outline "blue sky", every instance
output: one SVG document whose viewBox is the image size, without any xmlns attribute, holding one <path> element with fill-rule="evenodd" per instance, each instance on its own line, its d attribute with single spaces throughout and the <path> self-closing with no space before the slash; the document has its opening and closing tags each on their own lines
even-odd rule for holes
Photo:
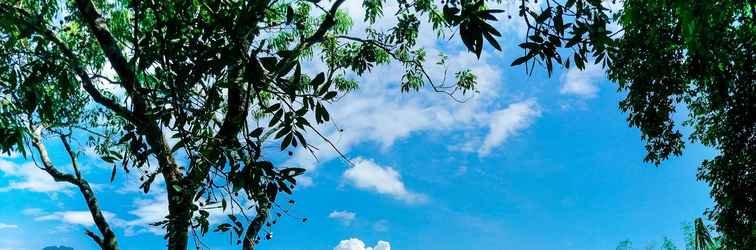
<svg viewBox="0 0 756 250">
<path fill-rule="evenodd" d="M 713 151 L 696 144 L 688 145 L 684 156 L 665 161 L 659 168 L 642 162 L 644 151 L 637 129 L 629 128 L 616 106 L 625 94 L 616 92 L 616 85 L 605 80 L 599 66 L 589 66 L 586 71 L 558 70 L 550 78 L 538 70 L 531 76 L 508 64 L 522 52 L 515 49 L 522 27 L 515 21 L 499 23 L 504 35 L 502 52 L 487 50 L 481 60 L 464 52 L 458 41 L 449 42 L 439 41 L 426 32 L 420 42 L 430 53 L 444 52 L 450 56 L 450 69 L 470 68 L 479 76 L 480 92 L 465 103 L 457 103 L 426 88 L 417 93 L 400 93 L 398 88 L 399 66 L 389 64 L 359 78 L 361 88 L 331 107 L 335 122 L 321 129 L 356 163 L 352 168 L 339 159 L 333 151 L 321 145 L 317 162 L 307 153 L 297 152 L 291 157 L 273 154 L 272 159 L 282 165 L 303 166 L 309 170 L 293 197 L 297 201 L 289 216 L 284 216 L 273 228 L 273 240 L 262 242 L 260 249 L 291 250 L 327 249 L 344 250 L 435 249 L 614 249 L 619 241 L 630 239 L 638 246 L 659 243 L 666 236 L 682 247 L 681 224 L 692 220 L 713 205 L 708 195 L 708 187 L 694 178 L 700 161 L 713 155 Z M 84 228 L 93 228 L 80 195 L 73 187 L 55 183 L 27 159 L 7 155 L 0 160 L 0 243 L 0 249 L 38 249 L 51 245 L 65 245 L 80 249 L 95 249 L 94 243 L 83 234 Z M 84 154 L 81 158 L 85 172 L 118 234 L 122 249 L 162 249 L 164 245 L 160 229 L 146 225 L 165 216 L 164 198 L 159 183 L 150 195 L 138 192 L 137 176 L 119 175 L 116 182 L 109 183 L 110 166 Z M 212 249 L 236 249 L 224 234 L 211 234 L 203 240 Z M 50 143 L 54 162 L 65 166 L 67 161 L 60 145 Z M 307 68 L 316 73 L 322 66 L 315 59 Z M 442 69 L 430 67 L 435 77 L 442 78 Z M 360 6 L 346 6 L 354 14 Z M 309 218 L 302 224 L 300 217 Z"/>
</svg>

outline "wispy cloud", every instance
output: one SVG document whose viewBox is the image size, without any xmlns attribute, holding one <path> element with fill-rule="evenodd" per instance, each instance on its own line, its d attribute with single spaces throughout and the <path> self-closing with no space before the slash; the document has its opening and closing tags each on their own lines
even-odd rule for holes
<svg viewBox="0 0 756 250">
<path fill-rule="evenodd" d="M 354 212 L 346 211 L 332 211 L 328 216 L 328 218 L 336 220 L 347 226 L 351 224 L 354 219 L 356 218 L 356 214 Z"/>
<path fill-rule="evenodd" d="M 31 216 L 38 216 L 46 213 L 43 210 L 39 208 L 27 208 L 25 209 L 24 209 L 20 212 L 24 215 Z"/>
<path fill-rule="evenodd" d="M 587 64 L 584 70 L 580 70 L 575 67 L 571 68 L 560 77 L 562 84 L 559 92 L 564 95 L 572 95 L 584 98 L 594 98 L 598 91 L 597 83 L 601 80 L 605 78 L 604 71 L 600 65 L 592 64 Z"/>
<path fill-rule="evenodd" d="M 377 232 L 385 232 L 389 230 L 388 221 L 386 220 L 379 220 L 373 224 L 373 230 Z"/>
<path fill-rule="evenodd" d="M 40 216 L 34 218 L 35 221 L 59 221 L 68 224 L 81 225 L 87 227 L 92 226 L 95 224 L 89 211 L 83 210 L 85 211 L 61 211 L 55 212 Z M 104 211 L 103 214 L 106 219 L 114 218 L 114 214 L 106 211 Z"/>
<path fill-rule="evenodd" d="M 162 227 L 150 225 L 150 224 L 164 220 L 168 213 L 168 203 L 166 191 L 163 185 L 159 185 L 150 191 L 152 192 L 145 197 L 135 198 L 132 203 L 132 209 L 126 212 L 128 215 L 123 216 L 124 219 L 118 219 L 117 226 L 123 227 L 125 236 L 132 236 L 144 233 L 149 233 L 157 235 L 164 235 L 166 232 Z M 226 217 L 224 211 L 219 208 L 206 210 L 209 212 L 209 221 L 211 225 L 217 223 Z M 246 207 L 250 207 L 253 203 L 242 203 Z"/>
<path fill-rule="evenodd" d="M 360 189 L 376 192 L 380 194 L 387 195 L 395 199 L 408 203 L 420 203 L 428 200 L 426 195 L 409 191 L 401 180 L 399 172 L 391 167 L 383 167 L 370 160 L 359 158 L 353 159 L 354 165 L 343 173 L 343 179 Z"/>
<path fill-rule="evenodd" d="M 149 224 L 164 220 L 168 213 L 168 201 L 164 192 L 157 191 L 148 198 L 142 198 L 136 199 L 133 203 L 134 209 L 127 212 L 135 218 L 125 221 L 125 235 L 130 236 L 142 233 L 151 233 L 157 235 L 161 235 L 166 232 L 163 228 L 152 226 Z"/>
<path fill-rule="evenodd" d="M 18 225 L 12 224 L 0 223 L 0 230 L 5 229 L 14 229 L 18 228 Z"/>
<path fill-rule="evenodd" d="M 35 192 L 53 193 L 56 192 L 67 192 L 75 186 L 62 182 L 57 182 L 44 171 L 36 167 L 33 163 L 29 162 L 18 164 L 0 159 L 0 170 L 5 176 L 10 178 L 8 185 L 4 187 L 0 187 L 0 192 L 5 192 L 15 190 L 25 190 Z"/>
<path fill-rule="evenodd" d="M 520 131 L 530 126 L 541 114 L 541 112 L 535 100 L 531 99 L 526 101 L 510 104 L 507 108 L 493 113 L 490 120 L 489 131 L 483 142 L 481 147 L 477 153 L 481 156 L 485 156 L 491 153 L 491 150 L 505 142 L 508 138 L 516 134 Z"/>
<path fill-rule="evenodd" d="M 460 70 L 469 69 L 477 76 L 477 92 L 470 92 L 457 98 L 468 100 L 463 103 L 456 102 L 447 95 L 433 92 L 429 85 L 419 91 L 424 93 L 400 93 L 400 84 L 404 67 L 397 63 L 374 67 L 372 71 L 360 76 L 352 75 L 348 76 L 359 82 L 359 89 L 341 98 L 337 104 L 328 106 L 332 122 L 317 128 L 341 151 L 348 155 L 353 147 L 362 143 L 377 143 L 386 151 L 396 142 L 418 133 L 432 131 L 446 134 L 459 131 L 476 131 L 486 127 L 493 111 L 498 109 L 503 91 L 502 69 L 498 64 L 498 56 L 493 53 L 484 54 L 480 59 L 465 50 L 459 39 L 439 40 L 429 24 L 421 22 L 418 45 L 424 49 L 427 55 L 426 70 L 435 83 L 453 84 L 454 73 Z M 314 157 L 305 150 L 298 151 L 286 165 L 294 165 L 313 170 L 321 163 L 337 158 L 339 154 L 319 138 L 313 137 L 306 140 L 319 149 Z M 345 9 L 356 20 L 352 35 L 359 36 L 366 26 L 362 21 L 364 10 L 359 1 L 345 3 Z M 322 71 L 327 68 L 319 58 L 315 58 L 304 67 L 311 73 Z M 377 27 L 386 27 L 395 22 L 395 17 L 387 15 L 377 21 Z M 448 67 L 434 64 L 442 52 L 448 55 Z M 385 13 L 393 13 L 395 3 L 387 3 L 384 8 Z M 516 6 L 498 6 L 509 9 Z M 516 19 L 501 22 L 511 23 Z M 471 152 L 478 151 L 477 145 Z"/>
</svg>

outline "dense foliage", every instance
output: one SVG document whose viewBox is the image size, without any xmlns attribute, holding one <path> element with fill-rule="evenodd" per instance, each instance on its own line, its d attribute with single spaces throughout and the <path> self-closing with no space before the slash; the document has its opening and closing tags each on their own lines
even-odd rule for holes
<svg viewBox="0 0 756 250">
<path fill-rule="evenodd" d="M 732 249 L 756 249 L 756 69 L 753 65 L 756 61 L 756 25 L 754 21 L 756 10 L 756 1 L 677 1 L 638 0 L 626 1 L 620 21 L 625 33 L 617 42 L 617 52 L 612 54 L 615 67 L 609 67 L 610 78 L 618 82 L 621 91 L 627 91 L 627 96 L 620 104 L 620 108 L 629 114 L 628 121 L 631 126 L 640 128 L 648 153 L 646 160 L 657 164 L 671 156 L 682 154 L 685 139 L 672 116 L 681 109 L 688 113 L 688 119 L 682 124 L 693 128 L 690 139 L 716 149 L 719 153 L 713 159 L 704 161 L 699 169 L 698 178 L 708 183 L 717 206 L 709 212 L 711 219 L 716 222 L 717 228 L 724 236 L 722 244 Z"/>
<path fill-rule="evenodd" d="M 166 187 L 169 213 L 165 220 L 154 224 L 166 228 L 169 249 L 187 249 L 190 233 L 200 236 L 210 231 L 229 232 L 246 249 L 251 249 L 262 237 L 271 238 L 263 228 L 274 225 L 277 217 L 286 212 L 285 204 L 276 203 L 279 193 L 291 194 L 302 168 L 274 166 L 264 154 L 265 146 L 275 143 L 282 152 L 293 146 L 316 150 L 305 139 L 305 133 L 320 134 L 314 125 L 332 120 L 326 106 L 358 85 L 348 74 L 362 74 L 379 64 L 395 63 L 405 66 L 400 89 L 407 91 L 430 85 L 434 90 L 450 94 L 474 90 L 476 77 L 467 70 L 462 69 L 451 83 L 434 83 L 424 69 L 426 53 L 416 46 L 420 21 L 430 23 L 441 36 L 449 36 L 457 28 L 465 44 L 479 56 L 484 42 L 483 38 L 498 48 L 495 37 L 500 35 L 490 24 L 499 10 L 489 9 L 484 1 L 397 1 L 396 22 L 389 27 L 373 28 L 377 18 L 383 15 L 384 0 L 363 0 L 367 29 L 359 31 L 356 36 L 349 32 L 353 19 L 341 9 L 345 1 L 291 0 L 230 1 L 75 0 L 1 0 L 0 8 L 0 147 L 4 152 L 17 151 L 26 154 L 30 144 L 41 161 L 41 168 L 56 179 L 79 186 L 100 232 L 86 231 L 103 249 L 118 249 L 116 237 L 102 213 L 92 189 L 79 171 L 76 148 L 68 142 L 85 138 L 105 162 L 113 164 L 113 179 L 120 170 L 135 171 L 143 177 L 141 187 L 146 194 L 157 177 L 163 178 Z M 55 136 L 65 145 L 74 169 L 74 174 L 65 173 L 50 160 L 45 145 Z M 230 220 L 211 229 L 208 220 L 210 209 L 223 210 Z M 308 75 L 301 65 L 307 60 L 319 60 L 326 64 L 327 71 Z M 201 245 L 198 237 L 192 242 Z"/>
<path fill-rule="evenodd" d="M 452 96 L 474 90 L 476 76 L 462 68 L 451 83 L 433 81 L 425 70 L 427 54 L 417 44 L 421 23 L 428 23 L 440 38 L 460 38 L 468 50 L 480 57 L 485 44 L 500 50 L 494 21 L 506 15 L 523 19 L 528 30 L 521 47 L 525 53 L 511 64 L 524 65 L 529 72 L 542 65 L 550 75 L 556 66 L 584 68 L 588 63 L 602 64 L 627 97 L 619 105 L 628 115 L 629 125 L 640 128 L 649 153 L 645 160 L 658 164 L 670 156 L 682 154 L 684 138 L 672 116 L 682 107 L 690 113 L 685 124 L 694 127 L 691 139 L 717 149 L 720 154 L 700 166 L 699 178 L 710 184 L 717 205 L 709 214 L 723 236 L 722 245 L 739 249 L 756 249 L 756 179 L 754 166 L 756 138 L 756 85 L 754 81 L 754 14 L 756 6 L 753 1 L 632 0 L 623 2 L 623 10 L 613 13 L 602 0 L 571 0 L 515 1 L 518 13 L 505 13 L 493 7 L 503 1 L 362 0 L 367 28 L 353 33 L 351 15 L 342 10 L 345 0 L 177 1 L 132 0 L 0 0 L 0 150 L 32 153 L 41 157 L 42 168 L 56 179 L 77 185 L 86 199 L 100 234 L 86 232 L 104 249 L 117 249 L 117 242 L 87 182 L 76 166 L 76 150 L 68 141 L 85 138 L 105 162 L 113 164 L 113 179 L 122 171 L 135 171 L 143 176 L 142 189 L 147 193 L 155 178 L 162 178 L 166 185 L 170 214 L 158 224 L 167 228 L 168 249 L 187 249 L 190 231 L 200 236 L 210 231 L 231 232 L 245 248 L 252 249 L 275 219 L 271 210 L 281 209 L 279 193 L 291 194 L 302 168 L 274 166 L 267 155 L 297 147 L 315 150 L 305 139 L 307 134 L 321 135 L 315 127 L 332 119 L 326 107 L 360 85 L 349 75 L 362 75 L 377 65 L 392 63 L 404 66 L 401 89 L 408 92 L 426 87 Z M 48 158 L 44 144 L 57 137 L 67 148 L 75 174 L 62 173 Z M 229 222 L 211 229 L 208 220 L 210 209 L 220 209 L 229 214 Z M 303 63 L 314 60 L 322 61 L 327 71 L 308 74 Z M 388 27 L 377 27 L 376 21 L 385 14 L 393 18 Z M 614 20 L 623 30 L 608 30 Z M 392 13 L 383 13 L 387 5 L 396 6 Z M 274 143 L 277 150 L 263 150 Z"/>
</svg>

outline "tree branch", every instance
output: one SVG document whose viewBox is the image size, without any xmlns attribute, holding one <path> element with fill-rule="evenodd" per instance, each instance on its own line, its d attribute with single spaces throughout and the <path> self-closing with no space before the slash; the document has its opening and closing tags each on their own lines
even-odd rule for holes
<svg viewBox="0 0 756 250">
<path fill-rule="evenodd" d="M 90 0 L 76 0 L 76 6 L 80 13 L 80 15 L 96 38 L 101 48 L 114 69 L 121 79 L 121 84 L 126 90 L 132 100 L 135 111 L 132 113 L 136 122 L 131 121 L 136 126 L 140 128 L 140 132 L 145 135 L 150 146 L 156 151 L 162 172 L 167 183 L 172 185 L 181 181 L 181 174 L 178 170 L 177 165 L 171 155 L 170 150 L 161 129 L 147 116 L 148 110 L 148 104 L 140 90 L 135 71 L 128 62 L 110 31 L 107 28 L 105 20 Z"/>
<path fill-rule="evenodd" d="M 71 160 L 72 166 L 75 172 L 76 177 L 80 182 L 82 179 L 81 174 L 79 170 L 78 164 L 77 155 L 73 150 L 70 145 L 67 138 L 69 136 L 65 135 L 61 135 L 60 138 Z"/>
<path fill-rule="evenodd" d="M 74 166 L 76 172 L 76 176 L 59 171 L 50 160 L 48 152 L 41 140 L 41 135 L 42 125 L 32 129 L 32 144 L 37 150 L 43 165 L 43 169 L 57 182 L 67 182 L 78 187 L 85 200 L 97 228 L 103 236 L 102 239 L 95 234 L 87 229 L 86 234 L 93 238 L 103 250 L 118 250 L 118 245 L 115 233 L 113 232 L 99 206 L 96 198 L 90 186 L 86 180 L 81 177 L 78 167 L 75 154 L 71 148 L 65 136 L 60 136 L 63 142 Z"/>
<path fill-rule="evenodd" d="M 168 230 L 178 237 L 169 239 L 169 245 L 178 248 L 185 248 L 187 238 L 185 236 L 191 214 L 186 206 L 187 198 L 184 192 L 175 189 L 174 186 L 186 186 L 182 183 L 183 177 L 173 157 L 164 135 L 159 126 L 147 116 L 148 112 L 148 104 L 138 84 L 136 73 L 123 54 L 115 39 L 107 27 L 105 20 L 90 0 L 76 0 L 76 6 L 79 11 L 80 15 L 96 38 L 100 46 L 114 69 L 121 79 L 122 84 L 131 98 L 135 110 L 134 115 L 137 121 L 134 125 L 138 127 L 141 134 L 145 135 L 149 144 L 155 152 L 159 163 L 159 169 L 168 187 L 169 213 L 173 219 Z M 149 187 L 149 182 L 144 184 Z"/>
<path fill-rule="evenodd" d="M 138 122 L 132 112 L 125 107 L 115 102 L 114 100 L 104 96 L 95 86 L 90 77 L 86 72 L 79 59 L 65 43 L 59 39 L 54 33 L 38 20 L 29 13 L 24 10 L 4 3 L 0 3 L 0 15 L 6 16 L 14 19 L 30 27 L 39 33 L 45 38 L 59 48 L 63 53 L 74 72 L 82 80 L 82 85 L 85 90 L 96 103 L 104 106 L 118 115 L 131 122 L 136 124 Z"/>
<path fill-rule="evenodd" d="M 326 18 L 320 25 L 316 31 L 313 35 L 304 40 L 304 47 L 307 47 L 318 42 L 324 38 L 327 31 L 331 29 L 335 23 L 335 16 L 337 11 L 341 4 L 345 3 L 345 0 L 338 0 L 333 3 L 330 9 L 326 14 Z"/>
<path fill-rule="evenodd" d="M 121 49 L 117 42 L 107 27 L 105 20 L 102 16 L 96 9 L 93 3 L 89 0 L 76 0 L 76 6 L 80 13 L 80 16 L 85 22 L 99 43 L 101 48 L 114 69 L 121 79 L 122 84 L 134 102 L 135 108 L 138 112 L 145 112 L 147 107 L 143 97 L 139 92 L 137 82 L 137 78 L 135 72 L 123 54 Z"/>
<path fill-rule="evenodd" d="M 254 219 L 250 222 L 247 228 L 243 242 L 243 250 L 254 250 L 257 236 L 265 223 L 269 215 L 269 211 L 271 207 L 273 202 L 275 202 L 276 197 L 275 192 L 270 198 L 266 198 L 259 202 L 257 206 L 257 212 Z"/>
<path fill-rule="evenodd" d="M 98 246 L 100 246 L 100 248 L 105 249 L 103 240 L 95 233 L 87 229 L 85 229 L 85 234 L 91 238 L 93 239 Z"/>
</svg>

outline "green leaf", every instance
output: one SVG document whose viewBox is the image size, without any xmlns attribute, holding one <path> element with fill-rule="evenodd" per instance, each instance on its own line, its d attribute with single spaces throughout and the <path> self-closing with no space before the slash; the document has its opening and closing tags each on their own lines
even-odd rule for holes
<svg viewBox="0 0 756 250">
<path fill-rule="evenodd" d="M 292 84 L 296 86 L 300 84 L 302 75 L 301 72 L 301 67 L 299 63 L 300 62 L 297 62 L 295 72 L 294 72 Z"/>
<path fill-rule="evenodd" d="M 280 103 L 277 103 L 270 106 L 264 110 L 264 113 L 272 113 L 280 109 L 281 105 Z"/>
<path fill-rule="evenodd" d="M 111 175 L 110 180 L 111 184 L 114 180 L 116 175 L 117 169 L 116 171 L 116 167 L 114 164 Z"/>
<path fill-rule="evenodd" d="M 294 11 L 290 4 L 288 7 L 287 5 L 286 20 L 286 24 L 291 24 L 292 21 L 294 16 Z"/>
<path fill-rule="evenodd" d="M 272 127 L 277 124 L 280 120 L 284 112 L 283 113 L 283 109 L 279 109 L 273 116 L 270 121 L 268 125 L 268 127 Z"/>
<path fill-rule="evenodd" d="M 499 44 L 493 36 L 489 33 L 484 33 L 485 37 L 489 42 L 496 50 L 500 51 L 502 50 Z"/>
<path fill-rule="evenodd" d="M 311 85 L 313 89 L 317 90 L 320 85 L 325 81 L 325 75 L 322 71 L 321 73 L 317 74 L 315 78 L 313 78 L 310 82 L 310 87 Z M 318 92 L 320 92 L 319 90 Z"/>
<path fill-rule="evenodd" d="M 302 174 L 307 170 L 303 168 L 291 167 L 293 168 L 286 168 L 281 171 L 287 176 L 297 176 Z"/>
<path fill-rule="evenodd" d="M 253 137 L 259 138 L 263 131 L 263 128 L 261 127 L 259 127 L 255 129 L 251 132 L 250 136 L 251 135 Z"/>
<path fill-rule="evenodd" d="M 529 59 L 533 57 L 530 54 L 528 55 L 515 59 L 511 65 L 512 66 L 520 65 L 520 64 L 524 63 L 529 60 Z"/>
<path fill-rule="evenodd" d="M 293 139 L 294 138 L 292 134 L 288 134 L 283 140 L 280 147 L 280 150 L 283 151 L 290 145 Z"/>
</svg>

